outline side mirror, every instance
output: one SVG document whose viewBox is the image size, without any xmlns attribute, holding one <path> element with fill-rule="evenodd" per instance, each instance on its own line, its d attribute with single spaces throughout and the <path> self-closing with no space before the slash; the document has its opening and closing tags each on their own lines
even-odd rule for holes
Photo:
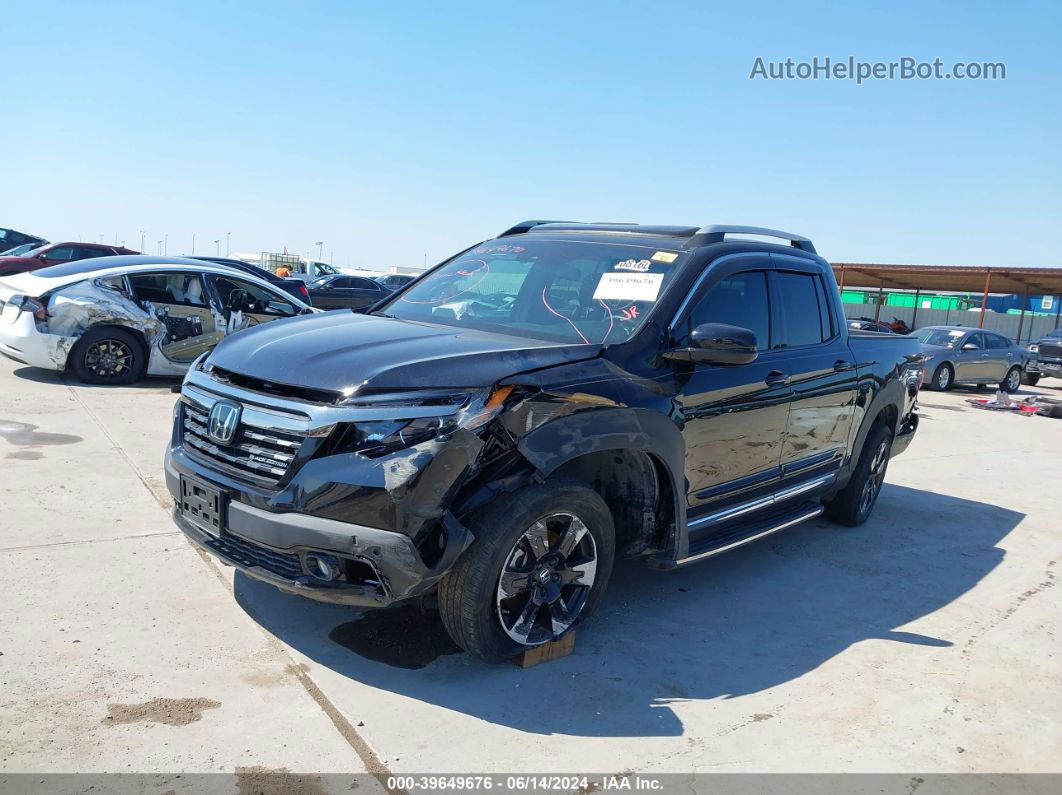
<svg viewBox="0 0 1062 795">
<path fill-rule="evenodd" d="M 691 347 L 665 352 L 665 357 L 670 359 L 708 364 L 735 365 L 752 363 L 758 356 L 758 343 L 755 335 L 750 329 L 719 323 L 705 323 L 695 328 L 690 337 Z"/>
<path fill-rule="evenodd" d="M 978 346 L 972 343 L 967 343 L 962 346 L 962 350 L 969 351 L 980 350 Z"/>
<path fill-rule="evenodd" d="M 230 292 L 225 303 L 225 309 L 232 311 L 241 311 L 245 310 L 249 302 L 249 297 L 246 291 L 239 289 L 235 289 Z"/>
</svg>

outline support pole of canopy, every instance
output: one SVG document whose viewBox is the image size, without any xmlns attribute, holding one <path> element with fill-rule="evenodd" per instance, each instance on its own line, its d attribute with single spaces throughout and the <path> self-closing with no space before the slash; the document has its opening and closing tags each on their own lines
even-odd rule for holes
<svg viewBox="0 0 1062 795">
<path fill-rule="evenodd" d="M 1021 337 L 1026 309 L 1028 302 L 1028 287 L 1026 286 L 1022 294 L 1022 306 L 1019 320 L 1019 324 L 1016 341 L 1019 346 L 1021 343 Z"/>
<path fill-rule="evenodd" d="M 986 278 L 982 302 L 980 310 L 979 323 L 978 328 L 984 328 L 984 319 L 992 272 L 989 268 L 986 273 Z"/>
</svg>

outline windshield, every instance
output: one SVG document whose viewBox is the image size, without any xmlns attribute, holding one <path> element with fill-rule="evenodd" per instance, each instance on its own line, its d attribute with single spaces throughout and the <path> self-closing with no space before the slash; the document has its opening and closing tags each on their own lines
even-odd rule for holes
<svg viewBox="0 0 1062 795">
<path fill-rule="evenodd" d="M 1057 338 L 1062 337 L 1062 326 L 1061 328 L 1056 329 L 1048 334 L 1047 337 L 1052 338 Z"/>
<path fill-rule="evenodd" d="M 1 256 L 23 256 L 29 252 L 42 247 L 40 243 L 26 243 L 2 252 Z"/>
<path fill-rule="evenodd" d="M 468 251 L 428 275 L 380 308 L 381 312 L 395 317 L 558 342 L 585 344 L 619 343 L 634 335 L 686 257 L 686 253 L 625 244 L 554 240 L 522 240 L 516 245 L 494 240 Z"/>
<path fill-rule="evenodd" d="M 967 332 L 963 330 L 951 329 L 938 329 L 924 328 L 911 334 L 924 344 L 941 346 L 950 348 L 954 348 Z"/>
</svg>

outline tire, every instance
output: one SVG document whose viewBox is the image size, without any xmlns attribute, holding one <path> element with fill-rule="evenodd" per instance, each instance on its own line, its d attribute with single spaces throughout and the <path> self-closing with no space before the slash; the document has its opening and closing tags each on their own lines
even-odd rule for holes
<svg viewBox="0 0 1062 795">
<path fill-rule="evenodd" d="M 1039 373 L 1031 374 L 1027 372 L 1023 372 L 1022 380 L 1024 384 L 1031 386 L 1036 386 L 1040 380 L 1041 376 Z"/>
<path fill-rule="evenodd" d="M 1014 366 L 1008 372 L 1004 380 L 999 385 L 999 389 L 1006 393 L 1011 394 L 1015 393 L 1020 389 L 1023 380 L 1022 375 L 1022 369 L 1018 366 Z"/>
<path fill-rule="evenodd" d="M 439 584 L 439 608 L 443 623 L 452 640 L 471 655 L 487 662 L 497 662 L 564 635 L 594 610 L 607 586 L 615 556 L 615 532 L 610 510 L 600 495 L 580 483 L 550 480 L 498 498 L 468 521 L 476 539 Z M 576 542 L 566 559 L 559 550 L 560 541 L 570 537 Z M 505 574 L 512 594 L 506 597 L 501 575 Z M 593 579 L 589 588 L 579 583 L 588 577 Z M 555 595 L 560 598 L 550 604 L 546 601 Z M 565 617 L 557 623 L 557 614 Z M 548 551 L 540 545 L 545 540 Z"/>
<path fill-rule="evenodd" d="M 83 383 L 121 385 L 130 384 L 140 379 L 146 370 L 147 356 L 144 344 L 133 332 L 117 327 L 92 328 L 82 336 L 71 352 L 68 365 Z"/>
<path fill-rule="evenodd" d="M 954 384 L 954 371 L 950 364 L 944 363 L 937 367 L 930 382 L 928 384 L 929 388 L 935 391 L 947 391 L 951 389 Z"/>
<path fill-rule="evenodd" d="M 863 524 L 870 515 L 880 493 L 889 461 L 893 436 L 892 431 L 885 423 L 877 423 L 868 435 L 849 483 L 826 505 L 825 516 L 833 521 L 846 526 L 854 527 Z"/>
</svg>

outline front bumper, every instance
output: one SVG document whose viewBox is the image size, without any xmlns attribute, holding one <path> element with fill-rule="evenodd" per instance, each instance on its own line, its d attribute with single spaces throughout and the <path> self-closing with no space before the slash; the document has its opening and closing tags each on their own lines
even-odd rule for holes
<svg viewBox="0 0 1062 795">
<path fill-rule="evenodd" d="M 431 566 L 425 564 L 411 538 L 403 533 L 295 512 L 273 512 L 238 501 L 238 493 L 219 484 L 207 471 L 192 469 L 169 449 L 165 459 L 166 486 L 175 500 L 174 521 L 187 537 L 200 548 L 251 577 L 270 584 L 286 592 L 324 602 L 364 607 L 381 607 L 429 592 L 473 539 L 470 532 L 448 513 L 443 518 L 446 546 L 441 558 Z M 226 497 L 226 529 L 216 538 L 185 517 L 178 507 L 180 500 L 180 476 L 182 472 L 219 488 Z M 307 559 L 315 555 L 326 555 L 337 560 L 342 577 L 329 581 L 315 577 Z"/>
<path fill-rule="evenodd" d="M 1048 358 L 1038 358 L 1029 362 L 1026 368 L 1026 373 L 1030 375 L 1038 375 L 1044 377 L 1051 377 L 1062 378 L 1062 359 Z"/>
<path fill-rule="evenodd" d="M 912 411 L 898 430 L 893 442 L 891 450 L 890 458 L 897 456 L 906 450 L 913 439 L 919 423 L 919 417 L 917 411 Z"/>
</svg>

